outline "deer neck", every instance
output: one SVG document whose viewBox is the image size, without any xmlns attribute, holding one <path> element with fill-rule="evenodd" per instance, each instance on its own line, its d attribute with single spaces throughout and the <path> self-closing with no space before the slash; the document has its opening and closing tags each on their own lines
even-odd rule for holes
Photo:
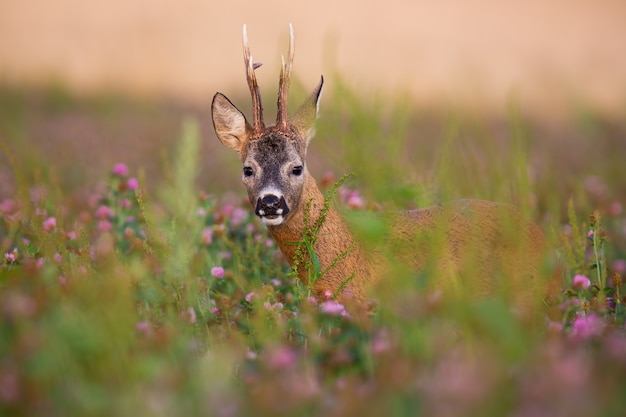
<svg viewBox="0 0 626 417">
<path fill-rule="evenodd" d="M 320 263 L 321 271 L 326 271 L 320 279 L 321 288 L 333 292 L 344 286 L 343 282 L 353 273 L 361 275 L 360 271 L 355 271 L 352 265 L 359 265 L 357 269 L 362 270 L 366 266 L 360 248 L 356 245 L 354 236 L 346 223 L 331 205 L 326 213 L 326 218 L 320 227 L 313 247 Z M 277 226 L 269 226 L 269 230 L 290 265 L 294 264 L 298 243 L 302 241 L 307 229 L 312 227 L 320 217 L 323 211 L 325 198 L 312 177 L 307 172 L 302 196 L 300 202 L 288 220 Z M 301 267 L 298 271 L 300 280 L 307 285 L 308 273 Z M 308 253 L 304 250 L 305 262 L 309 260 Z M 340 263 L 336 263 L 338 258 L 342 258 Z M 309 219 L 306 225 L 305 219 Z"/>
</svg>

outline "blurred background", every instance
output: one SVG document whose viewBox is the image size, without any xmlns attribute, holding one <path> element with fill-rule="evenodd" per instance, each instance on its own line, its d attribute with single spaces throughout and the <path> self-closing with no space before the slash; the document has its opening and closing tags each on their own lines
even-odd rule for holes
<svg viewBox="0 0 626 417">
<path fill-rule="evenodd" d="M 0 58 L 2 79 L 14 83 L 46 83 L 53 79 L 81 92 L 111 89 L 136 93 L 165 94 L 204 100 L 216 90 L 242 89 L 241 26 L 247 22 L 254 55 L 266 65 L 259 75 L 265 83 L 275 84 L 280 54 L 285 52 L 289 21 L 296 30 L 297 48 L 296 74 L 312 86 L 320 74 L 338 71 L 349 77 L 355 87 L 409 90 L 417 100 L 468 100 L 499 107 L 513 94 L 526 105 L 550 112 L 573 100 L 582 100 L 606 110 L 623 111 L 626 88 L 626 4 L 619 0 L 553 0 L 534 2 L 507 0 L 393 0 L 378 2 L 320 0 L 313 2 L 232 0 L 226 3 L 206 0 L 175 0 L 89 2 L 78 0 L 57 0 L 53 2 L 2 0 L 0 19 Z"/>
<path fill-rule="evenodd" d="M 495 117 L 506 114 L 511 103 L 542 126 L 560 133 L 582 109 L 605 119 L 623 121 L 626 105 L 626 3 L 621 0 L 550 0 L 539 2 L 504 0 L 391 0 L 380 2 L 318 0 L 314 2 L 232 0 L 225 2 L 202 0 L 172 0 L 87 2 L 83 0 L 30 1 L 0 0 L 0 131 L 22 156 L 35 164 L 57 166 L 64 187 L 78 187 L 97 177 L 117 160 L 144 167 L 155 176 L 161 167 L 160 155 L 176 137 L 182 119 L 190 115 L 199 119 L 205 155 L 214 172 L 236 165 L 236 160 L 221 162 L 227 151 L 217 147 L 210 124 L 209 103 L 215 91 L 223 92 L 245 110 L 248 100 L 242 61 L 241 40 L 242 23 L 247 23 L 253 57 L 265 65 L 257 72 L 269 113 L 273 106 L 281 56 L 287 49 L 289 22 L 293 23 L 296 36 L 295 74 L 303 89 L 311 90 L 324 73 L 329 93 L 322 102 L 322 110 L 330 108 L 335 84 L 341 79 L 364 101 L 371 97 L 404 97 L 420 109 L 460 108 Z M 238 172 L 230 170 L 225 181 L 238 181 Z M 11 186 L 4 185 L 0 192 L 9 193 Z"/>
</svg>

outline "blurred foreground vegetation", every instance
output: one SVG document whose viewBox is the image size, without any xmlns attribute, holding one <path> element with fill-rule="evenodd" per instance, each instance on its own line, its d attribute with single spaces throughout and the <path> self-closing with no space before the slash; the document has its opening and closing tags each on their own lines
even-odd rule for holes
<svg viewBox="0 0 626 417">
<path fill-rule="evenodd" d="M 355 174 L 337 191 L 336 204 L 343 211 L 412 208 L 465 196 L 514 202 L 541 224 L 567 268 L 560 301 L 562 317 L 534 327 L 520 320 L 502 300 L 445 299 L 402 284 L 402 297 L 379 297 L 377 311 L 367 320 L 355 317 L 331 299 L 318 303 L 294 280 L 275 245 L 244 203 L 238 161 L 212 137 L 208 111 L 174 104 L 160 105 L 111 97 L 77 98 L 57 89 L 46 92 L 22 92 L 3 86 L 0 96 L 0 250 L 0 415 L 94 416 L 99 415 L 330 415 L 430 415 L 599 416 L 622 415 L 626 409 L 626 342 L 623 283 L 626 272 L 626 131 L 624 121 L 607 120 L 579 108 L 567 122 L 530 121 L 515 107 L 495 119 L 468 111 L 417 109 L 402 98 L 378 98 L 365 102 L 340 84 L 324 97 L 317 135 L 310 148 L 312 172 L 327 190 L 344 173 Z"/>
</svg>

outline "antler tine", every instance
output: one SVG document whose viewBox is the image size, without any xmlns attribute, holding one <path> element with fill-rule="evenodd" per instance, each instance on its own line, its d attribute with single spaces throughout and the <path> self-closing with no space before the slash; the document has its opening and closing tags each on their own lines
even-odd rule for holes
<svg viewBox="0 0 626 417">
<path fill-rule="evenodd" d="M 256 79 L 255 70 L 263 64 L 259 62 L 257 63 L 253 63 L 248 42 L 247 29 L 245 23 L 243 26 L 243 42 L 244 64 L 245 62 L 247 80 L 251 95 L 253 107 L 253 129 L 256 134 L 265 128 L 263 117 L 263 111 L 261 97 L 259 87 Z"/>
<path fill-rule="evenodd" d="M 295 47 L 293 27 L 292 24 L 289 25 L 290 33 L 289 49 L 288 54 L 287 61 L 286 63 L 283 55 L 282 60 L 282 65 L 279 83 L 278 106 L 277 125 L 279 128 L 286 129 L 288 124 L 288 115 L 287 98 L 294 56 Z"/>
</svg>

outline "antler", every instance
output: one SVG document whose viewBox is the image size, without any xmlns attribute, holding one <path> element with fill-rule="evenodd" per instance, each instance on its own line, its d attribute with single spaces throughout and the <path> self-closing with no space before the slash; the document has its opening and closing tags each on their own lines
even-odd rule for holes
<svg viewBox="0 0 626 417">
<path fill-rule="evenodd" d="M 294 51 L 295 49 L 293 28 L 291 24 L 289 25 L 290 33 L 290 39 L 287 63 L 282 55 L 282 65 L 279 82 L 278 105 L 278 112 L 276 125 L 280 128 L 286 130 L 288 125 L 288 117 L 287 98 L 294 56 Z"/>
<path fill-rule="evenodd" d="M 243 26 L 243 43 L 244 61 L 246 68 L 246 74 L 252 100 L 253 108 L 253 129 L 254 133 L 260 133 L 265 127 L 263 119 L 263 111 L 259 87 L 256 79 L 255 70 L 263 64 L 261 62 L 253 63 L 248 43 L 247 30 L 245 23 Z"/>
</svg>

